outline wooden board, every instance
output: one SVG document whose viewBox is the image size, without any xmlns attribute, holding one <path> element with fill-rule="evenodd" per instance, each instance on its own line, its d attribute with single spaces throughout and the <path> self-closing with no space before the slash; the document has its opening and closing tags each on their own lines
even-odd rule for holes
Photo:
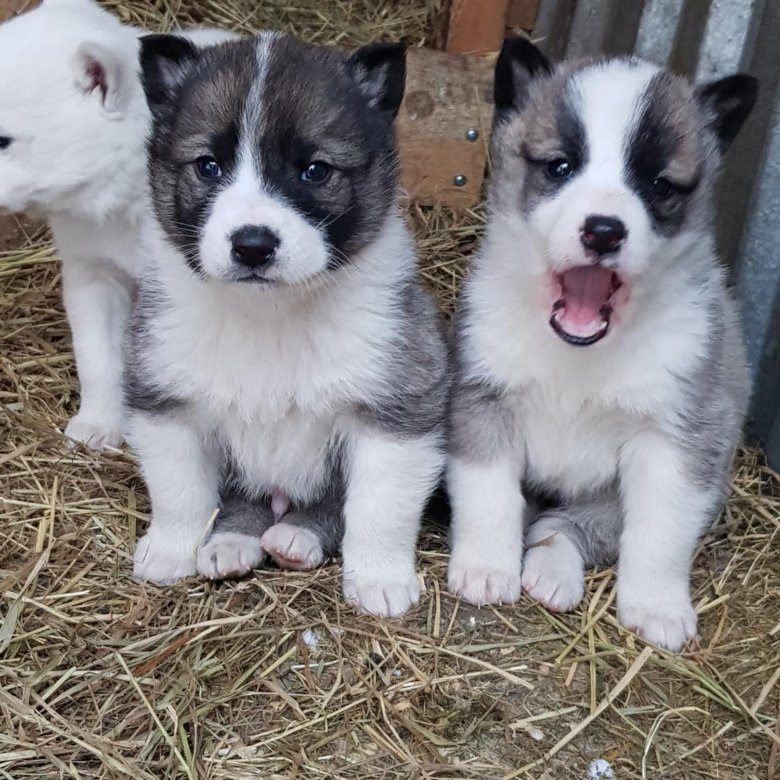
<svg viewBox="0 0 780 780">
<path fill-rule="evenodd" d="M 530 33 L 534 28 L 538 12 L 540 0 L 510 0 L 509 6 L 506 19 L 506 27 L 512 29 L 520 29 Z"/>
<path fill-rule="evenodd" d="M 455 209 L 470 207 L 479 201 L 486 163 L 488 144 L 493 112 L 492 83 L 495 57 L 482 58 L 452 55 L 428 49 L 409 49 L 407 57 L 407 80 L 404 100 L 396 123 L 401 157 L 401 182 L 407 196 L 412 201 L 423 203 L 439 201 Z M 461 187 L 455 183 L 458 176 L 466 177 Z M 470 140 L 474 130 L 478 134 L 474 140 Z"/>
<path fill-rule="evenodd" d="M 0 21 L 4 20 L 22 11 L 28 10 L 38 4 L 38 0 L 0 0 Z"/>
<path fill-rule="evenodd" d="M 447 52 L 454 54 L 482 54 L 499 51 L 504 36 L 509 0 L 452 0 L 452 4 L 447 41 Z"/>
</svg>

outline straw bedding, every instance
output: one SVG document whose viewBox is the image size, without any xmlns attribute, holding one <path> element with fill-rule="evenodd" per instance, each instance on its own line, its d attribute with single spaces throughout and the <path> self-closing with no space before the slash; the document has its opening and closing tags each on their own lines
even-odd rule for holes
<svg viewBox="0 0 780 780">
<path fill-rule="evenodd" d="M 132 542 L 147 520 L 148 502 L 131 457 L 125 453 L 98 455 L 64 449 L 60 432 L 74 408 L 75 370 L 59 292 L 59 267 L 45 231 L 25 227 L 0 255 L 0 778 L 31 778 L 510 778 L 585 779 L 602 758 L 617 778 L 769 780 L 780 773 L 780 479 L 754 450 L 739 453 L 732 498 L 696 557 L 694 584 L 702 641 L 677 657 L 649 648 L 616 625 L 612 571 L 594 572 L 583 607 L 567 616 L 549 614 L 525 598 L 515 607 L 475 609 L 446 594 L 445 530 L 430 526 L 420 540 L 419 569 L 424 598 L 404 620 L 391 622 L 355 615 L 340 599 L 337 563 L 310 574 L 281 573 L 269 568 L 242 582 L 213 584 L 193 580 L 165 589 L 141 584 L 130 579 Z M 355 45 L 377 37 L 403 38 L 413 45 L 429 41 L 439 6 L 414 0 L 344 0 L 255 3 L 248 0 L 181 2 L 110 1 L 123 19 L 165 29 L 175 21 L 288 29 L 317 41 Z M 424 275 L 448 311 L 481 226 L 479 212 L 455 216 L 437 208 L 412 210 Z"/>
</svg>

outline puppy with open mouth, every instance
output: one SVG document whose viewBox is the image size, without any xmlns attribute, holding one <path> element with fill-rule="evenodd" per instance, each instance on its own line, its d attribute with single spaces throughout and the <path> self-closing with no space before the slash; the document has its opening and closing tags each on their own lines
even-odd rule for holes
<svg viewBox="0 0 780 780">
<path fill-rule="evenodd" d="M 197 572 L 214 579 L 247 572 L 269 554 L 290 568 L 312 568 L 341 547 L 345 596 L 362 610 L 379 615 L 399 615 L 416 602 L 415 542 L 424 504 L 438 482 L 444 461 L 443 439 L 449 379 L 447 352 L 434 304 L 418 280 L 414 248 L 396 204 L 397 158 L 392 125 L 403 95 L 405 66 L 402 46 L 377 43 L 347 57 L 335 49 L 311 46 L 279 34 L 268 33 L 201 52 L 177 36 L 150 36 L 142 42 L 142 78 L 153 116 L 148 166 L 159 235 L 148 237 L 154 255 L 140 285 L 126 374 L 131 443 L 139 458 L 152 500 L 152 523 L 135 552 L 135 575 L 162 584 Z M 217 507 L 216 523 L 207 539 L 203 538 Z"/>
<path fill-rule="evenodd" d="M 753 107 L 758 84 L 751 76 L 737 75 L 697 87 L 655 66 L 636 59 L 612 59 L 551 66 L 533 44 L 518 38 L 506 41 L 496 67 L 492 172 L 486 235 L 472 267 L 456 322 L 456 377 L 450 416 L 449 490 L 453 507 L 450 590 L 475 603 L 516 601 L 522 588 L 553 611 L 573 609 L 584 596 L 584 567 L 619 563 L 617 604 L 620 621 L 654 643 L 676 650 L 696 633 L 697 620 L 689 594 L 690 563 L 698 540 L 726 496 L 730 460 L 740 435 L 748 397 L 748 379 L 736 306 L 716 257 L 713 232 L 713 191 L 721 157 Z"/>
</svg>

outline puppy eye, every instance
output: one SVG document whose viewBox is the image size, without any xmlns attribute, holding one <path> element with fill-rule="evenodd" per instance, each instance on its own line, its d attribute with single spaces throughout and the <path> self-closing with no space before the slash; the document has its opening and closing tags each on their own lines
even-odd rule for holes
<svg viewBox="0 0 780 780">
<path fill-rule="evenodd" d="M 320 161 L 314 161 L 307 166 L 300 174 L 300 178 L 302 182 L 317 184 L 324 183 L 330 176 L 332 169 L 328 164 Z"/>
<path fill-rule="evenodd" d="M 6 149 L 10 146 L 12 142 L 12 138 L 5 136 L 0 136 L 0 150 Z"/>
<path fill-rule="evenodd" d="M 196 167 L 199 174 L 202 178 L 212 180 L 220 178 L 222 175 L 221 167 L 215 158 L 208 156 L 204 156 L 196 159 Z"/>
<path fill-rule="evenodd" d="M 574 167 L 569 161 L 564 158 L 559 158 L 545 163 L 545 172 L 550 179 L 556 180 L 567 179 L 574 173 Z"/>
<path fill-rule="evenodd" d="M 661 177 L 653 179 L 652 186 L 652 191 L 654 196 L 658 199 L 666 199 L 674 193 L 676 189 L 672 183 L 666 179 Z"/>
</svg>

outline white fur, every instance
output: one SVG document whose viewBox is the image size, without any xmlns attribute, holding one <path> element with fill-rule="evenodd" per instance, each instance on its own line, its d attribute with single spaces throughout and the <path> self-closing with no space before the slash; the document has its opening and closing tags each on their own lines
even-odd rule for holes
<svg viewBox="0 0 780 780">
<path fill-rule="evenodd" d="M 584 574 L 582 557 L 572 541 L 564 535 L 547 528 L 544 519 L 532 527 L 527 539 L 528 550 L 524 559 L 522 581 L 523 588 L 532 598 L 541 602 L 549 609 L 559 612 L 564 612 L 574 608 L 580 603 L 584 595 Z"/>
<path fill-rule="evenodd" d="M 260 565 L 265 556 L 257 538 L 246 534 L 231 532 L 218 532 L 213 534 L 198 548 L 197 557 L 197 569 L 200 574 L 210 579 L 221 579 L 243 575 Z"/>
<path fill-rule="evenodd" d="M 423 505 L 436 485 L 443 465 L 440 442 L 433 436 L 404 440 L 361 426 L 356 426 L 349 438 L 349 463 L 345 509 L 345 533 L 343 544 L 344 596 L 365 612 L 385 616 L 399 616 L 419 599 L 419 587 L 415 570 L 415 548 Z"/>
<path fill-rule="evenodd" d="M 147 197 L 145 140 L 150 115 L 138 77 L 138 29 L 125 26 L 90 0 L 47 0 L 42 6 L 0 25 L 0 134 L 14 139 L 9 147 L 0 151 L 0 210 L 30 213 L 48 218 L 63 265 L 65 302 L 82 390 L 79 412 L 65 429 L 66 436 L 96 449 L 121 444 L 123 423 L 120 347 L 128 314 L 133 281 L 144 259 L 137 239 L 150 215 Z M 235 36 L 215 30 L 199 30 L 191 36 L 198 44 L 215 43 Z M 88 69 L 97 65 L 104 71 L 108 87 L 105 95 L 92 85 Z"/>
<path fill-rule="evenodd" d="M 621 490 L 623 498 L 625 527 L 621 538 L 617 601 L 618 615 L 622 623 L 654 643 L 675 649 L 696 635 L 697 618 L 689 596 L 689 580 L 691 560 L 700 535 L 704 529 L 711 500 L 689 484 L 677 450 L 657 431 L 644 431 L 627 443 L 621 452 Z"/>
<path fill-rule="evenodd" d="M 314 531 L 281 521 L 276 523 L 266 531 L 260 541 L 261 548 L 272 556 L 278 565 L 282 567 L 301 571 L 315 569 L 324 562 L 324 554 L 319 537 Z"/>
<path fill-rule="evenodd" d="M 388 373 L 387 351 L 398 323 L 398 282 L 415 272 L 412 244 L 399 216 L 390 216 L 379 238 L 335 278 L 323 277 L 313 290 L 298 286 L 263 289 L 197 279 L 160 237 L 153 276 L 170 302 L 155 316 L 152 343 L 139 357 L 144 374 L 188 397 L 191 412 L 182 425 L 190 432 L 165 456 L 160 451 L 168 442 L 144 414 L 132 416 L 130 437 L 144 468 L 154 511 L 149 534 L 166 547 L 174 537 L 183 553 L 195 544 L 215 504 L 218 480 L 215 472 L 203 467 L 200 457 L 215 431 L 257 493 L 280 490 L 293 502 L 313 499 L 327 476 L 326 457 L 335 442 L 344 442 L 349 469 L 346 501 L 345 594 L 363 609 L 378 614 L 399 614 L 417 599 L 414 548 L 422 507 L 438 476 L 442 458 L 438 442 L 426 439 L 404 441 L 358 424 L 353 408 L 383 391 Z M 198 506 L 181 513 L 166 511 L 188 479 L 198 483 Z M 136 569 L 139 577 L 168 582 L 173 573 Z M 181 461 L 196 459 L 185 470 Z"/>
<path fill-rule="evenodd" d="M 275 262 L 263 275 L 267 280 L 294 284 L 326 269 L 329 254 L 321 233 L 302 216 L 264 190 L 257 173 L 257 164 L 249 149 L 240 149 L 238 169 L 234 181 L 219 194 L 211 207 L 201 241 L 199 254 L 203 271 L 216 278 L 229 278 L 236 265 L 231 255 L 231 235 L 245 224 L 267 227 L 279 238 L 280 244 L 275 254 Z"/>
<path fill-rule="evenodd" d="M 539 271 L 549 274 L 590 262 L 580 240 L 580 232 L 585 217 L 592 214 L 618 216 L 626 226 L 629 238 L 620 254 L 620 271 L 628 282 L 646 270 L 655 252 L 661 249 L 663 242 L 653 233 L 647 213 L 641 200 L 626 184 L 622 157 L 623 141 L 635 122 L 643 89 L 659 69 L 646 63 L 638 67 L 617 66 L 613 63 L 609 68 L 589 68 L 569 83 L 580 118 L 588 135 L 588 161 L 586 167 L 555 197 L 545 200 L 531 215 L 528 224 L 530 234 L 535 246 L 542 250 Z"/>
<path fill-rule="evenodd" d="M 449 460 L 447 474 L 452 508 L 451 537 L 453 549 L 448 572 L 449 591 L 476 605 L 495 602 L 510 603 L 516 601 L 520 594 L 523 547 L 523 517 L 525 502 L 520 490 L 521 465 L 507 460 L 482 464 L 455 457 Z"/>
<path fill-rule="evenodd" d="M 137 416 L 132 419 L 132 442 L 153 503 L 153 519 L 148 533 L 137 543 L 134 559 L 134 575 L 141 579 L 167 584 L 196 573 L 196 552 L 199 544 L 206 538 L 211 520 L 219 504 L 219 484 L 218 461 L 210 450 L 210 442 L 199 436 L 198 431 L 176 419 L 153 419 Z"/>
</svg>

